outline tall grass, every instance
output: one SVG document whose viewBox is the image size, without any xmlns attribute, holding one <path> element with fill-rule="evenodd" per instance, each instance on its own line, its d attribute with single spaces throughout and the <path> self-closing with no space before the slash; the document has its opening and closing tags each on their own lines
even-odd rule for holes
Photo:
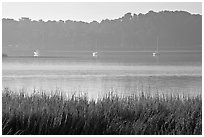
<svg viewBox="0 0 204 137">
<path fill-rule="evenodd" d="M 85 96 L 78 97 L 73 95 L 72 97 L 65 99 L 63 95 L 57 94 L 50 96 L 43 93 L 40 94 L 34 93 L 28 96 L 23 93 L 14 93 L 7 89 L 5 89 L 2 94 L 2 130 L 3 134 L 13 134 L 51 135 L 59 134 L 62 135 L 68 134 L 73 135 L 75 134 L 80 135 L 89 135 L 96 134 L 94 135 L 125 134 L 154 135 L 167 134 L 174 135 L 187 134 L 189 135 L 202 134 L 202 100 L 201 96 L 193 97 L 195 98 L 175 97 L 171 96 L 167 97 L 161 97 L 157 96 L 153 97 L 142 94 L 140 96 L 136 95 L 132 95 L 127 97 L 121 97 L 115 94 L 111 93 L 97 100 L 90 100 Z"/>
</svg>

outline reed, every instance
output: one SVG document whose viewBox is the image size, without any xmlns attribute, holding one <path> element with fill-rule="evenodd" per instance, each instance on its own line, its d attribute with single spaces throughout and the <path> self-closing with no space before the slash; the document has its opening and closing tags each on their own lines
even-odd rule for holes
<svg viewBox="0 0 204 137">
<path fill-rule="evenodd" d="M 153 96 L 143 94 L 139 95 L 132 95 L 125 97 L 121 97 L 115 93 L 110 93 L 103 97 L 96 100 L 89 100 L 86 95 L 80 96 L 76 96 L 74 95 L 68 98 L 64 98 L 63 94 L 58 94 L 48 95 L 44 93 L 35 93 L 28 95 L 22 92 L 20 93 L 14 93 L 8 89 L 4 89 L 2 95 L 2 133 L 10 135 L 16 134 L 29 135 L 67 135 L 65 134 L 74 135 L 113 135 L 117 134 L 126 135 L 130 134 L 147 135 L 202 135 L 202 100 L 201 96 L 194 97 L 166 96 Z"/>
</svg>

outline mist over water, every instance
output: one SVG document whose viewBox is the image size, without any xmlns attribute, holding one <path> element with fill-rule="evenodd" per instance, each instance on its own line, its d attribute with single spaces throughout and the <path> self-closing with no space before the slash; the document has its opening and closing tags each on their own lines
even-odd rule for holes
<svg viewBox="0 0 204 137">
<path fill-rule="evenodd" d="M 47 92 L 54 91 L 57 89 L 69 94 L 73 94 L 75 92 L 83 92 L 88 93 L 89 97 L 94 97 L 100 96 L 111 91 L 115 91 L 121 95 L 137 94 L 138 92 L 145 91 L 150 92 L 153 94 L 157 92 L 168 94 L 174 93 L 173 94 L 196 95 L 201 94 L 202 89 L 202 72 L 201 61 L 191 61 L 203 55 L 196 54 L 191 56 L 187 55 L 191 60 L 187 61 L 184 55 L 177 55 L 177 61 L 174 54 L 168 58 L 164 55 L 159 57 L 159 61 L 149 55 L 146 57 L 141 55 L 139 56 L 125 56 L 120 55 L 117 59 L 115 55 L 111 57 L 109 56 L 99 56 L 99 58 L 87 58 L 83 57 L 77 58 L 76 57 L 70 58 L 47 58 L 43 57 L 33 58 L 34 57 L 3 58 L 3 66 L 2 64 L 3 72 L 2 76 L 3 78 L 3 88 L 7 87 L 12 90 L 19 91 L 23 89 L 27 92 L 33 92 L 34 89 Z"/>
</svg>

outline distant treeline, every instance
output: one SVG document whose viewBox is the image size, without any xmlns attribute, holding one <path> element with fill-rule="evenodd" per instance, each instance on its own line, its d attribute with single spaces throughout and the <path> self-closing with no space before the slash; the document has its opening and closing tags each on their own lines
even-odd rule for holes
<svg viewBox="0 0 204 137">
<path fill-rule="evenodd" d="M 160 50 L 201 50 L 202 40 L 202 16 L 197 14 L 193 14 L 183 11 L 163 11 L 159 12 L 149 11 L 149 13 L 136 15 L 137 14 L 128 13 L 120 18 L 112 20 L 105 19 L 100 22 L 94 21 L 89 23 L 80 21 L 74 21 L 70 20 L 48 21 L 39 20 L 39 21 L 32 20 L 26 17 L 19 19 L 19 21 L 12 19 L 2 19 L 3 30 L 3 49 L 4 53 L 12 54 L 11 51 L 15 52 L 15 50 L 33 50 L 37 49 L 50 50 L 99 50 L 155 50 L 158 37 L 158 42 Z"/>
</svg>

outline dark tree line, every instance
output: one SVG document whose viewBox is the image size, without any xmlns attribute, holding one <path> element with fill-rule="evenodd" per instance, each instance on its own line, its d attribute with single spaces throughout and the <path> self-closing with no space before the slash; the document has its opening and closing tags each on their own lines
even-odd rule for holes
<svg viewBox="0 0 204 137">
<path fill-rule="evenodd" d="M 200 50 L 202 43 L 202 16 L 193 14 L 183 11 L 162 11 L 157 13 L 153 11 L 150 11 L 146 14 L 139 14 L 139 15 L 128 13 L 120 18 L 112 20 L 107 19 L 100 22 L 101 23 L 95 21 L 88 23 L 80 21 L 63 20 L 57 21 L 48 21 L 46 22 L 42 20 L 37 21 L 26 18 L 22 18 L 17 21 L 13 19 L 2 19 L 2 40 L 3 52 L 15 51 L 16 50 L 32 50 L 36 49 L 43 50 L 93 50 L 97 47 L 98 50 L 154 50 L 156 45 L 157 37 L 159 38 L 160 50 Z"/>
</svg>

